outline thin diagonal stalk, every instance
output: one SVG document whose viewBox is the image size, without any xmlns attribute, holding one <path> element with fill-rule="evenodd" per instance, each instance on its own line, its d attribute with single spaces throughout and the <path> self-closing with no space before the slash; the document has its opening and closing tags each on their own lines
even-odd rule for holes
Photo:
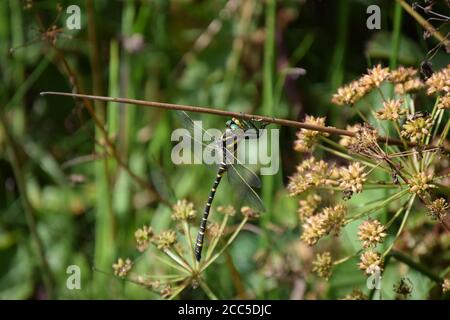
<svg viewBox="0 0 450 320">
<path fill-rule="evenodd" d="M 195 264 L 196 261 L 194 253 L 194 248 L 193 243 L 191 238 L 190 227 L 189 223 L 188 222 L 184 220 L 183 223 L 183 228 L 185 236 L 187 240 L 191 258 L 193 264 Z"/>
<path fill-rule="evenodd" d="M 212 300 L 218 300 L 218 298 L 209 287 L 206 282 L 201 279 L 198 279 L 200 285 L 204 291 L 207 296 Z"/>
<path fill-rule="evenodd" d="M 168 249 L 167 249 L 163 251 L 165 254 L 178 264 L 187 270 L 188 272 L 192 272 L 192 270 L 185 260 L 176 253 L 173 252 Z"/>
<path fill-rule="evenodd" d="M 414 18 L 423 28 L 431 33 L 438 41 L 443 43 L 448 46 L 449 40 L 444 36 L 435 28 L 424 18 L 411 7 L 406 1 L 402 0 L 397 0 L 406 12 Z"/>
<path fill-rule="evenodd" d="M 356 220 L 373 211 L 376 211 L 384 207 L 389 204 L 389 203 L 398 199 L 402 197 L 410 190 L 406 189 L 396 193 L 390 197 L 386 199 L 379 204 L 373 208 L 369 208 L 351 217 L 345 221 L 345 225 Z"/>
<path fill-rule="evenodd" d="M 171 300 L 173 299 L 181 293 L 189 284 L 189 279 L 186 279 L 172 294 L 168 299 Z"/>
<path fill-rule="evenodd" d="M 410 197 L 407 207 L 400 226 L 395 236 L 395 237 L 390 245 L 387 250 L 383 253 L 382 257 L 385 257 L 392 249 L 396 241 L 400 235 L 403 230 L 405 226 L 410 213 L 416 196 L 414 193 L 414 195 Z"/>
<path fill-rule="evenodd" d="M 91 95 L 61 92 L 46 91 L 48 92 L 41 92 L 41 96 L 50 95 L 55 95 L 105 101 L 110 102 L 115 102 L 125 104 L 133 104 L 147 107 L 167 109 L 168 110 L 180 110 L 190 112 L 210 114 L 229 117 L 234 117 L 248 120 L 259 121 L 265 123 L 270 123 L 284 126 L 317 131 L 324 132 L 337 135 L 354 137 L 356 133 L 348 130 L 340 129 L 334 127 L 322 126 L 291 120 L 251 114 L 221 110 L 211 107 L 202 107 L 189 105 L 173 104 L 160 102 L 148 101 L 133 99 Z M 378 141 L 382 143 L 387 142 L 392 145 L 403 145 L 402 141 L 396 138 L 379 136 Z M 413 146 L 416 144 L 409 142 L 409 145 Z"/>
<path fill-rule="evenodd" d="M 390 256 L 396 259 L 396 260 L 404 263 L 413 269 L 415 269 L 435 282 L 439 284 L 442 284 L 443 280 L 440 276 L 435 274 L 427 268 L 419 263 L 415 261 L 410 257 L 398 251 L 394 250 L 393 250 L 389 253 L 389 257 Z"/>
<path fill-rule="evenodd" d="M 203 265 L 200 271 L 201 272 L 202 272 L 213 262 L 223 253 L 234 240 L 242 229 L 248 220 L 248 219 L 246 216 L 239 225 L 234 232 L 230 237 L 223 248 L 217 253 L 213 256 L 212 256 L 210 260 L 205 263 L 205 265 Z"/>
<path fill-rule="evenodd" d="M 186 274 L 191 274 L 191 272 L 183 266 L 181 268 L 179 264 L 172 263 L 172 262 L 162 258 L 157 255 L 150 252 L 147 253 L 152 257 L 169 266 L 182 272 Z"/>
<path fill-rule="evenodd" d="M 223 235 L 224 234 L 224 230 L 226 226 L 228 219 L 228 215 L 225 215 L 225 216 L 222 222 L 221 226 L 219 230 L 219 236 L 214 239 L 208 249 L 207 252 L 206 256 L 205 261 L 209 261 L 208 260 L 213 252 L 218 243 L 220 239 Z"/>
</svg>

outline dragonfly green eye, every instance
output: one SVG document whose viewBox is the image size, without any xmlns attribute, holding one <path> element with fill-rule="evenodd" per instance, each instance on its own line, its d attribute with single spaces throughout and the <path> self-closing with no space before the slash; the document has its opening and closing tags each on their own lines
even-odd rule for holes
<svg viewBox="0 0 450 320">
<path fill-rule="evenodd" d="M 232 120 L 228 120 L 226 123 L 226 126 L 232 130 L 236 130 L 239 129 L 239 125 L 234 122 L 236 121 Z"/>
</svg>

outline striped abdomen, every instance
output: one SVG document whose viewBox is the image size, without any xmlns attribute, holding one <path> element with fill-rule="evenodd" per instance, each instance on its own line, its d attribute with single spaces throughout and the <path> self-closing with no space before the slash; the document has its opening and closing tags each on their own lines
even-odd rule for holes
<svg viewBox="0 0 450 320">
<path fill-rule="evenodd" d="M 217 174 L 212 187 L 210 191 L 209 195 L 204 211 L 201 223 L 200 222 L 200 227 L 195 246 L 195 254 L 197 261 L 200 261 L 204 238 L 205 233 L 206 231 L 207 221 L 212 203 L 218 186 L 221 180 L 223 175 L 227 169 L 225 163 L 221 163 L 218 170 Z"/>
</svg>

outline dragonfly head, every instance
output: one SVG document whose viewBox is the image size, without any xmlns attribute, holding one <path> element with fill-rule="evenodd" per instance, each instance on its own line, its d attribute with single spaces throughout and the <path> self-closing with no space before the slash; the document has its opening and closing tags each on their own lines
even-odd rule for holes
<svg viewBox="0 0 450 320">
<path fill-rule="evenodd" d="M 244 130 L 246 129 L 244 123 L 240 121 L 240 120 L 236 118 L 232 118 L 232 119 L 227 121 L 226 124 L 227 128 L 232 129 L 230 130 L 235 130 L 239 129 Z"/>
</svg>

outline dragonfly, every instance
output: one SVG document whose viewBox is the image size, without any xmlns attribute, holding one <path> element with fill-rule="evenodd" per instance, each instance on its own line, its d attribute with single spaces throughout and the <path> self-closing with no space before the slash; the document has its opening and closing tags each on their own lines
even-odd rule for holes
<svg viewBox="0 0 450 320">
<path fill-rule="evenodd" d="M 250 167 L 237 157 L 237 148 L 240 142 L 246 139 L 259 139 L 267 123 L 261 123 L 257 126 L 257 120 L 248 120 L 233 118 L 226 122 L 226 128 L 222 135 L 217 139 L 205 130 L 184 111 L 178 111 L 177 113 L 186 126 L 189 131 L 199 130 L 211 141 L 215 141 L 211 144 L 207 144 L 194 138 L 194 133 L 189 138 L 199 145 L 200 143 L 203 148 L 208 148 L 212 151 L 216 151 L 220 160 L 214 181 L 210 190 L 208 198 L 205 205 L 196 240 L 194 250 L 196 260 L 200 262 L 205 234 L 207 227 L 207 222 L 211 207 L 216 194 L 217 189 L 222 180 L 222 178 L 226 173 L 229 181 L 233 186 L 233 190 L 259 212 L 264 212 L 265 209 L 261 199 L 254 189 L 261 187 L 261 182 L 254 169 Z"/>
</svg>

